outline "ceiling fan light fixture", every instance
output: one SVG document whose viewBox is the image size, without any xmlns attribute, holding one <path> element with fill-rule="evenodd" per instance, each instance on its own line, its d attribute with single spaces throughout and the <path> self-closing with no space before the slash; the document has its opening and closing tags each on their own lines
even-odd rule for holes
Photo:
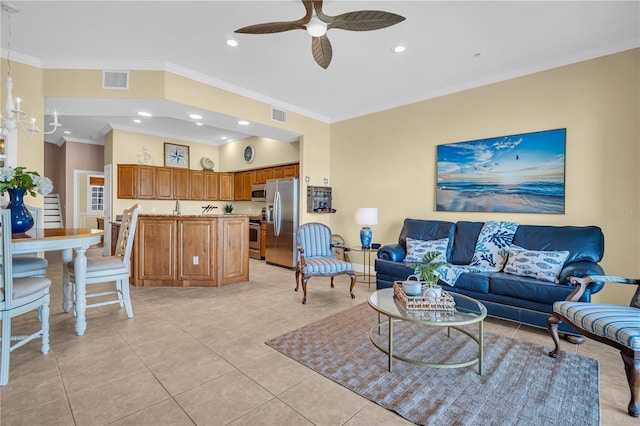
<svg viewBox="0 0 640 426">
<path fill-rule="evenodd" d="M 327 31 L 327 24 L 315 16 L 314 15 L 306 26 L 306 32 L 313 37 L 320 37 L 325 35 Z"/>
</svg>

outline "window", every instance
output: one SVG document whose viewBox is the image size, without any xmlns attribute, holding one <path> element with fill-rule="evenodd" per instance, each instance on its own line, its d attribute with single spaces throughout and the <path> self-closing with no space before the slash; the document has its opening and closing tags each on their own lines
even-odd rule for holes
<svg viewBox="0 0 640 426">
<path fill-rule="evenodd" d="M 88 176 L 87 195 L 87 213 L 91 215 L 91 214 L 100 215 L 104 214 L 104 177 L 100 176 L 90 175 Z"/>
</svg>

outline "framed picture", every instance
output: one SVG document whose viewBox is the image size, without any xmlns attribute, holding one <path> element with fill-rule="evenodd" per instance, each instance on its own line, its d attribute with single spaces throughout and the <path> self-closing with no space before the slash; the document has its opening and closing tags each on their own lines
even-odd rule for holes
<svg viewBox="0 0 640 426">
<path fill-rule="evenodd" d="M 437 146 L 437 172 L 436 211 L 532 213 L 565 214 L 565 159 L 566 129 L 551 130 L 442 145 Z"/>
<path fill-rule="evenodd" d="M 164 142 L 164 161 L 165 167 L 171 167 L 188 168 L 190 167 L 189 152 L 189 146 L 174 144 Z"/>
</svg>

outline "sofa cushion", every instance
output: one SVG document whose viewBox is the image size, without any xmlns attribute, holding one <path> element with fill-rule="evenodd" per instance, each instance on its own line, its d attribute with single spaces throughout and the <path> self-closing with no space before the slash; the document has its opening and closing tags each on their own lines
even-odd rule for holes
<svg viewBox="0 0 640 426">
<path fill-rule="evenodd" d="M 450 263 L 457 265 L 466 265 L 470 264 L 474 254 L 477 241 L 481 230 L 484 224 L 483 222 L 474 222 L 460 221 L 456 223 L 454 241 L 452 249 Z"/>
<path fill-rule="evenodd" d="M 580 261 L 588 261 L 596 263 L 601 262 L 604 252 L 604 237 L 600 228 L 595 226 L 552 226 L 520 225 L 513 239 L 513 244 L 531 250 L 556 251 L 566 250 L 570 253 L 565 263 L 568 264 Z"/>
<path fill-rule="evenodd" d="M 489 292 L 489 278 L 493 273 L 464 273 L 456 280 L 455 285 L 456 288 L 473 291 L 479 293 L 483 293 L 485 294 Z"/>
<path fill-rule="evenodd" d="M 435 240 L 424 241 L 406 237 L 407 250 L 405 259 L 405 262 L 423 262 L 424 255 L 430 252 L 438 252 L 440 255 L 433 260 L 435 262 L 446 261 L 446 257 L 449 245 L 449 238 L 446 238 Z"/>
<path fill-rule="evenodd" d="M 501 272 L 508 257 L 509 249 L 515 233 L 518 227 L 518 223 L 512 222 L 489 221 L 484 224 L 477 241 L 474 254 L 472 259 L 470 265 L 485 269 L 490 269 Z"/>
<path fill-rule="evenodd" d="M 451 245 L 455 231 L 455 224 L 451 222 L 431 220 L 412 219 L 408 218 L 404 220 L 403 227 L 399 236 L 398 243 L 405 247 L 406 247 L 406 238 L 409 237 L 415 239 L 426 241 L 432 240 L 436 240 L 444 238 L 449 238 L 450 241 L 447 253 L 447 259 L 450 258 Z"/>
<path fill-rule="evenodd" d="M 521 277 L 503 272 L 499 272 L 491 275 L 489 279 L 489 289 L 490 293 L 507 296 L 523 300 L 526 300 L 550 305 L 556 301 L 565 300 L 570 293 L 574 290 L 573 286 L 542 281 L 533 278 Z M 588 301 L 588 296 L 583 295 L 580 301 Z"/>
<path fill-rule="evenodd" d="M 558 276 L 569 254 L 569 251 L 540 251 L 528 250 L 518 246 L 512 245 L 509 250 L 509 256 L 503 272 L 515 275 L 534 278 L 550 282 L 557 282 Z"/>
</svg>

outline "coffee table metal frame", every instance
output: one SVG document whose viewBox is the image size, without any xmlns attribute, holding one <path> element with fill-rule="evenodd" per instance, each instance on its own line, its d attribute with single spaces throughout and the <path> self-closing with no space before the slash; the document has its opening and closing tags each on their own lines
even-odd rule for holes
<svg viewBox="0 0 640 426">
<path fill-rule="evenodd" d="M 462 294 L 450 293 L 456 301 L 469 303 L 478 308 L 478 312 L 459 310 L 457 304 L 451 320 L 441 321 L 430 319 L 420 319 L 407 316 L 407 311 L 399 300 L 394 296 L 392 287 L 375 291 L 369 298 L 368 303 L 378 314 L 378 323 L 372 327 L 369 333 L 370 340 L 376 348 L 388 355 L 388 371 L 392 371 L 394 359 L 421 366 L 437 368 L 458 368 L 478 364 L 478 374 L 482 376 L 483 350 L 483 322 L 487 315 L 486 307 L 478 301 Z M 447 327 L 447 336 L 451 338 L 451 329 L 456 330 L 468 336 L 478 344 L 478 357 L 463 362 L 444 364 L 426 362 L 409 358 L 393 353 L 394 346 L 393 335 L 393 324 L 400 321 L 439 327 Z M 386 348 L 374 339 L 374 333 L 380 334 L 380 330 L 384 325 L 388 325 L 388 344 Z M 478 335 L 476 336 L 469 331 L 460 327 L 460 326 L 478 323 Z M 444 313 L 447 311 L 419 311 L 426 312 Z M 382 320 L 382 315 L 387 316 L 387 320 Z"/>
</svg>

